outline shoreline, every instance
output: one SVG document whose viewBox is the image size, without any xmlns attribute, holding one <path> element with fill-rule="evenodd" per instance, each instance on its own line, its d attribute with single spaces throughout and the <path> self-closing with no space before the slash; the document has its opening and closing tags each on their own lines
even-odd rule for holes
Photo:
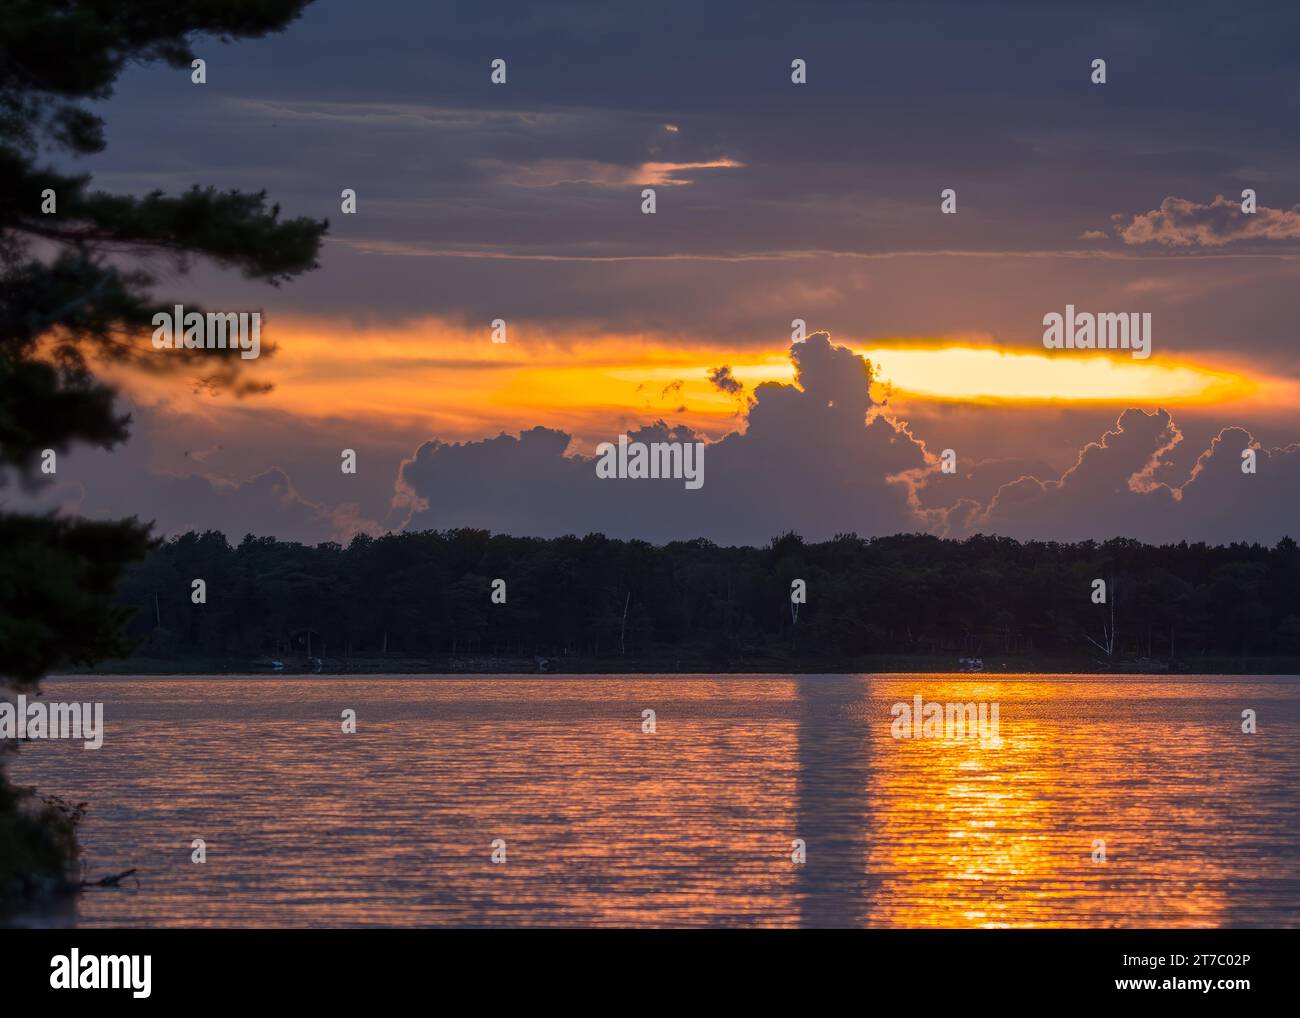
<svg viewBox="0 0 1300 1018">
<path fill-rule="evenodd" d="M 776 679 L 821 676 L 941 677 L 947 680 L 978 681 L 1045 678 L 1091 682 L 1114 680 L 1138 680 L 1154 682 L 1185 679 L 1199 680 L 1208 679 L 1300 679 L 1300 672 L 1276 671 L 1225 672 L 1205 671 L 1151 672 L 1117 670 L 1112 672 L 1059 670 L 1032 670 L 967 672 L 956 670 L 925 669 L 765 671 L 728 670 L 673 671 L 653 670 L 607 670 L 584 671 L 414 671 L 292 672 L 272 673 L 257 671 L 162 671 L 65 672 L 50 674 L 42 680 L 113 679 L 253 679 L 297 681 L 307 679 L 331 680 L 368 677 L 422 681 L 437 679 L 496 678 L 528 679 L 649 678 L 679 679 L 770 678 Z"/>
<path fill-rule="evenodd" d="M 1139 677 L 1154 679 L 1205 677 L 1300 676 L 1300 657 L 1282 655 L 1233 657 L 1207 655 L 1191 659 L 1124 658 L 1107 666 L 1098 660 L 1073 656 L 1021 655 L 982 658 L 982 670 L 968 671 L 958 657 L 947 654 L 872 654 L 808 661 L 793 661 L 759 656 L 722 661 L 691 653 L 673 654 L 662 653 L 621 657 L 545 657 L 514 654 L 493 654 L 327 658 L 283 657 L 278 659 L 223 656 L 177 658 L 141 657 L 100 661 L 90 666 L 66 668 L 48 677 L 238 677 L 275 679 L 334 678 L 376 676 L 417 678 L 492 676 L 538 677 L 699 676 L 904 675 L 982 678 L 1026 676 Z M 272 669 L 272 660 L 284 667 Z"/>
</svg>

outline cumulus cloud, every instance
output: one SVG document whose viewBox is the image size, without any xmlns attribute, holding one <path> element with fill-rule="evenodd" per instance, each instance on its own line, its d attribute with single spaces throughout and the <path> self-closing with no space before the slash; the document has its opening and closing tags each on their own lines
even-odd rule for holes
<svg viewBox="0 0 1300 1018">
<path fill-rule="evenodd" d="M 598 479 L 595 457 L 570 453 L 570 435 L 547 427 L 466 443 L 427 442 L 400 468 L 399 501 L 415 506 L 407 525 L 414 529 L 470 526 L 540 537 L 593 532 L 657 541 L 703 537 L 723 543 L 761 543 L 791 528 L 811 538 L 831 537 L 837 532 L 886 533 L 917 528 L 912 486 L 933 464 L 922 443 L 886 417 L 870 414 L 871 365 L 861 356 L 832 343 L 827 333 L 816 333 L 790 348 L 797 375 L 794 384 L 764 383 L 756 388 L 743 429 L 705 446 L 703 486 L 689 491 L 680 479 Z M 629 442 L 701 442 L 688 427 L 671 427 L 661 421 L 628 433 Z"/>
<path fill-rule="evenodd" d="M 363 519 L 356 504 L 329 506 L 306 499 L 283 470 L 274 467 L 244 481 L 237 482 L 196 474 L 182 476 L 153 474 L 143 479 L 148 488 L 158 533 L 170 535 L 192 530 L 218 530 L 269 535 L 315 543 L 332 540 L 346 541 L 359 532 L 379 533 L 377 524 Z"/>
<path fill-rule="evenodd" d="M 174 422 L 148 409 L 133 407 L 133 437 L 111 451 L 79 448 L 59 457 L 57 473 L 30 493 L 14 488 L 5 490 L 4 510 L 20 512 L 52 512 L 94 519 L 136 518 L 152 522 L 155 536 L 169 537 L 189 531 L 218 530 L 235 542 L 248 533 L 310 543 L 350 540 L 356 533 L 378 534 L 383 528 L 353 503 L 328 504 L 304 496 L 286 470 L 274 465 L 237 478 L 197 469 L 166 469 L 159 466 L 160 438 Z M 187 451 L 177 460 L 197 467 L 221 453 L 221 444 Z"/>
<path fill-rule="evenodd" d="M 1153 543 L 1256 541 L 1271 543 L 1298 531 L 1294 510 L 1300 490 L 1300 444 L 1274 449 L 1262 449 L 1247 430 L 1234 426 L 1221 429 L 1183 477 L 1177 477 L 1168 457 L 1184 438 L 1168 412 L 1128 409 L 1099 441 L 1087 443 L 1072 466 L 1055 480 L 1025 476 L 1002 486 L 986 506 L 950 512 L 951 532 L 958 536 L 978 532 L 999 533 L 1024 539 L 1085 540 L 1125 536 Z M 1255 449 L 1256 473 L 1242 472 L 1244 450 Z"/>
<path fill-rule="evenodd" d="M 1241 427 L 1224 427 L 1194 461 L 1173 455 L 1185 438 L 1167 410 L 1126 409 L 1109 431 L 1082 446 L 1074 463 L 1059 473 L 1040 460 L 965 461 L 954 476 L 940 473 L 935 456 L 904 422 L 889 419 L 870 397 L 871 363 L 819 333 L 791 347 L 796 384 L 765 383 L 755 388 L 742 429 L 706 446 L 704 486 L 692 492 L 679 480 L 598 479 L 595 457 L 572 453 L 570 435 L 548 427 L 459 444 L 428 441 L 400 470 L 398 503 L 409 508 L 409 528 L 482 527 L 515 534 L 542 536 L 595 533 L 657 541 L 703 537 L 723 543 L 760 544 L 791 528 L 814 540 L 850 531 L 866 536 L 923 530 L 957 538 L 985 532 L 1039 540 L 1105 540 L 1120 535 L 1160 544 L 1182 540 L 1273 542 L 1297 530 L 1293 512 L 1300 492 L 1300 445 L 1265 450 Z M 629 433 L 631 442 L 699 441 L 693 431 L 659 422 Z M 1242 473 L 1242 451 L 1254 448 L 1258 470 Z"/>
<path fill-rule="evenodd" d="M 1158 208 L 1136 216 L 1126 225 L 1117 225 L 1116 231 L 1126 244 L 1135 245 L 1152 243 L 1174 247 L 1221 247 L 1234 242 L 1290 240 L 1300 239 L 1300 205 L 1289 209 L 1277 209 L 1260 206 L 1254 214 L 1242 214 L 1241 203 L 1218 195 L 1209 205 L 1172 196 L 1166 197 Z"/>
<path fill-rule="evenodd" d="M 129 483 L 124 483 L 121 472 L 115 485 L 101 485 L 87 479 L 61 483 L 46 490 L 37 508 L 93 518 L 116 518 L 134 515 L 153 523 L 155 536 L 168 537 L 191 531 L 221 530 L 234 542 L 247 533 L 314 544 L 326 541 L 346 542 L 357 533 L 377 534 L 382 530 L 376 522 L 365 519 L 356 504 L 329 506 L 305 499 L 282 469 L 273 468 L 240 482 L 200 474 L 174 475 L 145 470 L 129 473 Z"/>
<path fill-rule="evenodd" d="M 1003 486 L 1027 476 L 1052 477 L 1059 473 L 1042 459 L 1018 457 L 970 462 L 958 457 L 956 473 L 951 474 L 929 473 L 924 476 L 924 485 L 918 489 L 918 501 L 927 510 L 947 510 L 964 499 L 982 506 L 988 504 Z"/>
<path fill-rule="evenodd" d="M 657 422 L 628 431 L 631 442 L 703 443 L 703 487 L 688 490 L 683 479 L 598 478 L 597 457 L 578 452 L 567 432 L 544 426 L 462 444 L 427 440 L 400 467 L 387 524 L 410 529 L 472 527 L 519 535 L 552 536 L 595 532 L 656 542 L 703 537 L 725 544 L 761 544 L 789 529 L 820 540 L 844 531 L 869 536 L 922 530 L 955 537 L 992 532 L 1022 539 L 1071 540 L 1129 537 L 1156 543 L 1184 540 L 1273 542 L 1297 530 L 1293 511 L 1300 496 L 1300 444 L 1267 450 L 1244 427 L 1223 427 L 1201 450 L 1192 449 L 1168 411 L 1127 410 L 1094 441 L 1087 441 L 1063 472 L 1035 458 L 960 459 L 955 475 L 941 474 L 934 454 L 908 423 L 891 418 L 870 396 L 873 368 L 867 360 L 818 333 L 790 347 L 794 384 L 764 383 L 752 390 L 737 430 L 711 443 L 686 427 Z M 384 529 L 355 505 L 306 496 L 285 467 L 273 466 L 219 473 L 209 467 L 224 455 L 219 446 L 196 444 L 165 469 L 154 446 L 165 423 L 144 412 L 137 438 L 111 453 L 82 450 L 60 458 L 57 479 L 34 494 L 8 490 L 6 509 L 53 509 L 98 518 L 135 516 L 155 522 L 158 533 L 219 529 L 235 541 L 247 533 L 315 543 Z M 311 481 L 309 466 L 324 453 L 316 449 L 294 460 L 290 468 Z M 732 377 L 723 366 L 710 373 L 723 392 Z M 1242 452 L 1253 449 L 1257 471 L 1242 473 Z"/>
</svg>

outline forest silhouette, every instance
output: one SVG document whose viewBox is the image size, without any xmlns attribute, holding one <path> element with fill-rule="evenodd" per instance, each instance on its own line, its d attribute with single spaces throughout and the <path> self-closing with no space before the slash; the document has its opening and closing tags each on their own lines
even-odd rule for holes
<svg viewBox="0 0 1300 1018">
<path fill-rule="evenodd" d="M 1081 543 L 1027 542 L 982 535 L 958 541 L 917 534 L 865 539 L 852 534 L 813 544 L 790 532 L 761 547 L 723 547 L 701 540 L 661 545 L 602 537 L 523 538 L 464 529 L 398 533 L 311 546 L 249 536 L 233 548 L 221 532 L 188 533 L 163 543 L 122 579 L 117 604 L 133 613 L 127 632 L 137 642 L 133 659 L 192 664 L 191 670 L 245 670 L 262 657 L 282 658 L 289 669 L 311 656 L 328 671 L 475 670 L 470 658 L 512 659 L 481 670 L 506 670 L 520 658 L 546 657 L 557 670 L 867 670 L 894 656 L 900 668 L 954 668 L 960 655 L 982 655 L 990 669 L 1030 670 L 1037 666 L 1194 671 L 1265 671 L 1300 653 L 1300 555 L 1290 537 L 1274 546 L 1179 544 L 1156 547 L 1125 539 Z M 806 604 L 792 605 L 792 585 L 805 581 Z M 204 579 L 206 602 L 192 603 L 192 582 Z M 1094 580 L 1107 583 L 1107 602 L 1094 601 Z M 504 603 L 492 603 L 493 581 L 504 580 Z"/>
</svg>

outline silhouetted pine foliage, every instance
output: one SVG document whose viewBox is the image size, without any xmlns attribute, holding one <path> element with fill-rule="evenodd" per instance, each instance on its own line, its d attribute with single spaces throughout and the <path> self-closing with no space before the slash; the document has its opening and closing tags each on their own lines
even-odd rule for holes
<svg viewBox="0 0 1300 1018">
<path fill-rule="evenodd" d="M 43 449 L 61 453 L 75 442 L 110 448 L 128 438 L 129 419 L 114 408 L 114 391 L 93 373 L 96 361 L 128 363 L 157 372 L 187 372 L 203 386 L 250 393 L 260 386 L 242 375 L 238 350 L 171 350 L 160 357 L 149 341 L 152 314 L 167 302 L 151 293 L 159 268 L 184 271 L 196 256 L 275 285 L 313 267 L 326 224 L 306 218 L 283 220 L 265 196 L 194 187 L 180 194 L 114 195 L 92 190 L 90 175 L 60 171 L 49 159 L 90 155 L 105 148 L 102 120 L 80 104 L 110 97 L 117 76 L 131 62 L 161 60 L 187 73 L 193 55 L 188 37 L 202 31 L 226 40 L 280 30 L 306 6 L 303 0 L 5 0 L 0 5 L 0 484 L 8 471 L 32 484 Z M 26 517 L 0 511 L 0 682 L 27 689 L 51 669 L 124 652 L 123 612 L 111 599 L 125 564 L 139 559 L 151 545 L 148 528 L 137 521 L 97 522 Z M 35 894 L 67 883 L 75 857 L 75 824 L 64 812 L 8 785 L 0 771 L 0 913 Z M 46 189 L 55 192 L 55 212 L 42 209 Z"/>
</svg>

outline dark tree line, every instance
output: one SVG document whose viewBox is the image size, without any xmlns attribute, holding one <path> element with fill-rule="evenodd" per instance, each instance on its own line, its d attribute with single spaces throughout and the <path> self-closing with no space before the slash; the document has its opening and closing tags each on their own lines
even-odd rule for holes
<svg viewBox="0 0 1300 1018">
<path fill-rule="evenodd" d="M 788 533 L 763 548 L 721 547 L 701 539 L 658 546 L 594 535 L 549 539 L 520 538 L 469 529 L 356 537 L 347 547 L 330 542 L 313 547 L 250 536 L 233 548 L 220 532 L 190 533 L 164 543 L 122 580 L 117 599 L 134 613 L 128 632 L 139 642 L 136 657 L 221 659 L 236 669 L 259 657 L 324 658 L 329 668 L 372 667 L 374 658 L 420 658 L 436 669 L 448 656 L 531 656 L 669 668 L 683 662 L 717 667 L 850 667 L 871 655 L 980 655 L 990 664 L 1036 656 L 1112 666 L 1140 659 L 1191 666 L 1208 658 L 1300 656 L 1300 555 L 1289 537 L 1276 546 L 1181 544 L 1156 547 L 1125 539 L 1068 544 L 980 536 L 957 542 L 919 534 L 867 539 L 848 534 L 817 544 Z M 807 602 L 794 608 L 790 593 L 795 579 L 806 581 Z M 1107 580 L 1107 603 L 1093 603 L 1094 579 Z M 192 603 L 194 579 L 206 583 L 206 604 Z M 492 603 L 492 585 L 505 580 L 505 603 Z"/>
</svg>

